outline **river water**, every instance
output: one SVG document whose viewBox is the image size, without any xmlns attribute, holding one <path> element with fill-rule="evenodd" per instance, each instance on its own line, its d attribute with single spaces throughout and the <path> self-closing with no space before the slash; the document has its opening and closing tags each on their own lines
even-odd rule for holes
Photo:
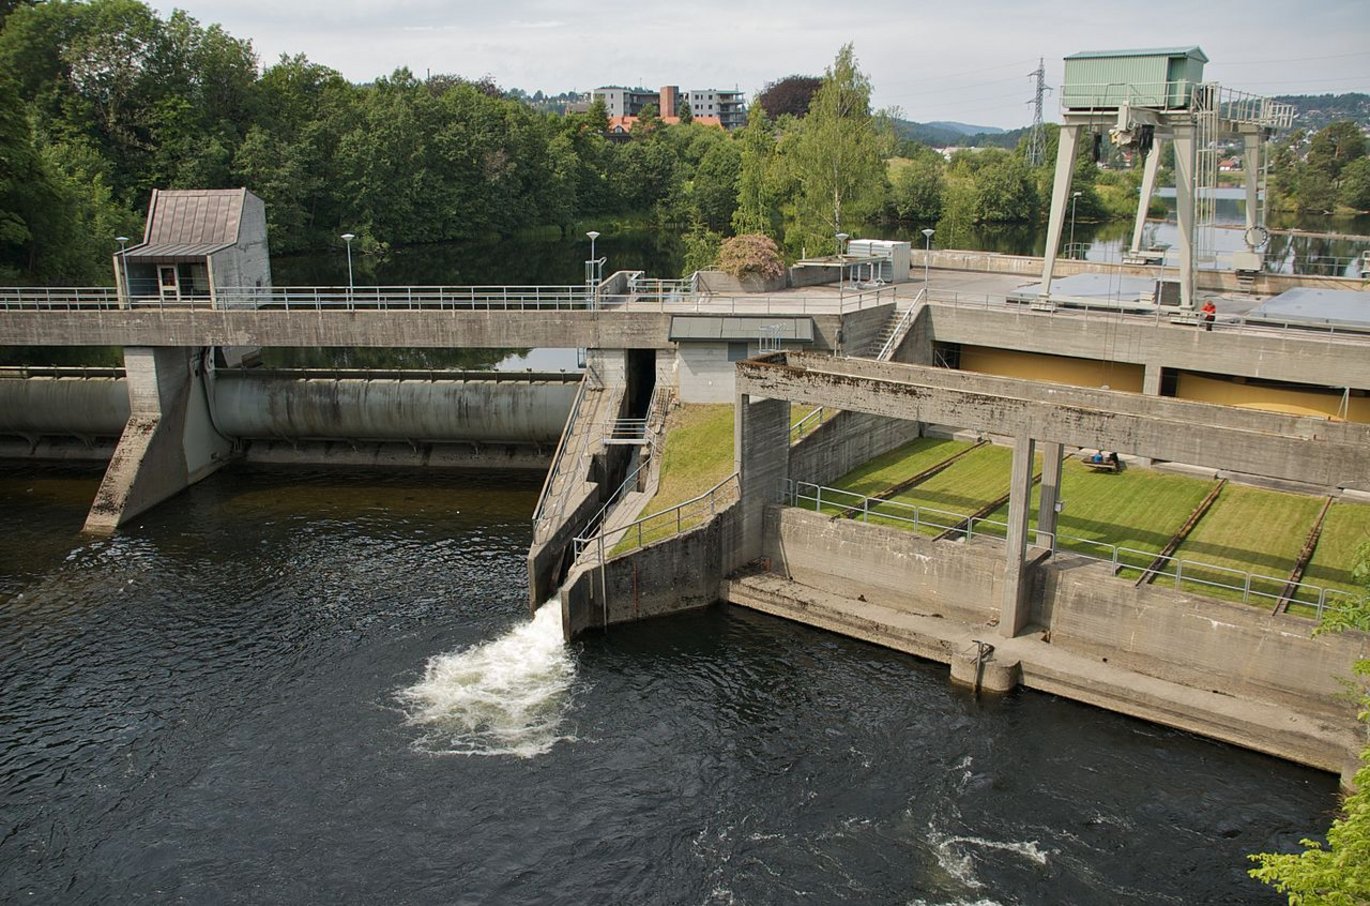
<svg viewBox="0 0 1370 906">
<path fill-rule="evenodd" d="M 528 618 L 523 561 L 538 482 L 525 476 L 266 470 L 230 467 L 101 542 L 77 536 L 99 474 L 86 468 L 6 468 L 0 478 L 0 901 L 12 903 L 744 903 L 1051 904 L 1279 903 L 1245 875 L 1244 853 L 1284 846 L 1325 827 L 1336 797 L 1333 777 L 1029 691 L 979 701 L 949 685 L 946 668 L 729 606 L 641 624 L 562 646 L 556 620 Z"/>
</svg>

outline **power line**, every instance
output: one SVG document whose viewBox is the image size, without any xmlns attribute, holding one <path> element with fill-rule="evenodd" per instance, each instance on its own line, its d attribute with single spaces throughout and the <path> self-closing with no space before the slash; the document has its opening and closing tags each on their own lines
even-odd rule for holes
<svg viewBox="0 0 1370 906">
<path fill-rule="evenodd" d="M 1328 55 L 1323 55 L 1315 57 L 1254 60 L 1228 61 L 1224 60 L 1213 65 L 1229 66 L 1264 65 L 1275 63 L 1304 62 L 1328 60 L 1370 55 L 1370 51 L 1361 51 L 1342 54 Z"/>
</svg>

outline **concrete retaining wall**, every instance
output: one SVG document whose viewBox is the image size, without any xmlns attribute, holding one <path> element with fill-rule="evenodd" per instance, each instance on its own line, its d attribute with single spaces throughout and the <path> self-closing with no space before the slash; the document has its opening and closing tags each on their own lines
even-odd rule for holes
<svg viewBox="0 0 1370 906">
<path fill-rule="evenodd" d="M 735 503 L 702 526 L 611 560 L 603 568 L 576 566 L 561 589 L 564 636 L 570 639 L 589 629 L 602 628 L 613 625 L 704 606 L 719 600 L 719 587 L 725 572 L 726 551 L 734 547 L 740 526 L 740 507 Z"/>
<path fill-rule="evenodd" d="M 756 276 L 738 278 L 724 272 L 715 270 L 698 271 L 698 287 L 701 292 L 722 295 L 753 293 L 766 293 L 777 292 L 786 288 L 789 284 L 785 274 L 769 280 Z"/>
<path fill-rule="evenodd" d="M 849 598 L 864 596 L 865 600 L 912 613 L 934 614 L 980 625 L 997 617 L 1004 572 L 1002 542 L 976 539 L 966 543 L 937 542 L 916 533 L 818 514 L 794 508 L 772 507 L 767 509 L 765 556 L 771 560 L 771 569 L 796 581 Z"/>
<path fill-rule="evenodd" d="M 1337 698 L 1342 689 L 1338 679 L 1356 659 L 1370 657 L 1370 637 L 1360 633 L 1330 634 L 1312 638 L 1312 620 L 1284 614 L 1272 615 L 1267 608 L 1231 603 L 1153 586 L 1136 587 L 1112 576 L 1108 565 L 1083 563 L 1067 558 L 1040 566 L 1040 599 L 1034 611 L 1034 622 L 1051 629 L 1051 644 L 1107 660 L 1110 664 L 1197 688 L 1280 703 L 1304 711 L 1346 717 L 1347 703 Z"/>
<path fill-rule="evenodd" d="M 791 447 L 789 468 L 791 476 L 804 481 L 827 485 L 871 459 L 920 436 L 920 423 L 902 419 L 888 418 L 850 411 L 841 411 Z"/>
<path fill-rule="evenodd" d="M 1211 332 L 1144 318 L 1059 316 L 1032 312 L 1024 306 L 996 304 L 984 307 L 950 305 L 931 302 L 931 339 L 941 342 L 1059 355 L 1105 362 L 1141 364 L 1159 373 L 1159 368 L 1331 386 L 1370 389 L 1370 360 L 1364 339 L 1293 330 L 1281 332 L 1228 330 Z"/>
<path fill-rule="evenodd" d="M 1044 263 L 1041 257 L 1006 255 L 989 252 L 949 250 L 932 250 L 930 259 L 924 250 L 913 249 L 911 256 L 913 267 L 922 267 L 926 261 L 934 268 L 1020 275 L 1027 279 L 1040 280 Z M 1332 290 L 1363 291 L 1370 282 L 1353 278 L 1259 273 L 1255 276 L 1252 291 L 1263 295 L 1279 293 L 1292 288 L 1311 286 Z M 1058 258 L 1054 266 L 1054 276 L 1060 277 L 1083 273 L 1107 273 L 1156 279 L 1160 268 L 1136 265 L 1122 265 Z M 1197 289 L 1223 291 L 1246 291 L 1234 271 L 1202 269 L 1197 273 Z"/>
</svg>

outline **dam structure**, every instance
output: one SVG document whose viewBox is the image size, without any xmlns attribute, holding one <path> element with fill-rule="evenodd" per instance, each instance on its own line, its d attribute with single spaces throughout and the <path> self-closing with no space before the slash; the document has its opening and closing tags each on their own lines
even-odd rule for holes
<svg viewBox="0 0 1370 906">
<path fill-rule="evenodd" d="M 1281 276 L 1260 270 L 1255 221 L 1240 268 L 1200 268 L 1202 216 L 1182 214 L 1187 249 L 1179 288 L 1145 248 L 1119 265 L 1057 258 L 1064 191 L 1058 179 L 1051 212 L 1052 248 L 1043 259 L 870 242 L 794 266 L 780 285 L 757 293 L 719 273 L 668 281 L 625 270 L 575 286 L 273 286 L 261 202 L 249 190 L 159 191 L 143 242 L 114 256 L 114 288 L 0 288 L 0 345 L 123 347 L 122 370 L 14 369 L 0 375 L 0 455 L 30 460 L 94 457 L 109 463 L 84 528 L 105 535 L 232 461 L 545 469 L 527 559 L 530 608 L 557 601 L 565 637 L 723 601 L 829 629 L 950 665 L 952 678 L 987 692 L 1029 686 L 1349 776 L 1364 737 L 1338 680 L 1370 647 L 1363 633 L 1315 636 L 1309 616 L 1119 578 L 1118 564 L 1065 549 L 1057 534 L 1063 459 L 1079 449 L 1112 450 L 1137 466 L 1168 467 L 1348 501 L 1370 499 L 1370 284 L 1362 278 Z M 825 512 L 821 495 L 838 477 L 912 440 L 942 432 L 1012 450 L 1004 536 L 964 531 L 943 539 Z M 1113 122 L 1119 143 L 1172 139 L 1188 167 L 1202 136 L 1231 129 L 1250 136 L 1253 156 L 1283 111 L 1229 104 L 1221 93 L 1185 88 L 1144 97 L 1069 92 L 1073 110 L 1057 170 L 1072 171 L 1076 142 Z M 560 348 L 584 350 L 584 373 L 329 372 L 248 368 L 262 347 L 395 349 Z M 734 405 L 734 471 L 709 492 L 662 515 L 675 526 L 663 536 L 630 545 L 659 472 L 667 413 L 676 402 Z M 827 413 L 817 430 L 794 437 L 792 403 Z M 1175 56 L 1183 85 L 1197 84 L 1195 55 Z M 1199 323 L 1195 305 L 1205 293 L 1218 315 Z M 1205 106 L 1208 133 L 1190 127 L 1195 102 Z"/>
</svg>

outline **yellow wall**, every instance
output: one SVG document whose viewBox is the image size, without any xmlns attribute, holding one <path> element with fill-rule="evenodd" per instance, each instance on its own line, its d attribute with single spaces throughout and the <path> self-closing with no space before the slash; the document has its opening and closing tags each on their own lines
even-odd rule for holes
<svg viewBox="0 0 1370 906">
<path fill-rule="evenodd" d="M 1060 383 L 1097 389 L 1106 386 L 1112 390 L 1142 392 L 1144 369 L 1141 365 L 1109 362 L 966 345 L 961 349 L 960 366 L 962 370 L 1000 376 Z"/>
<path fill-rule="evenodd" d="M 1178 377 L 1176 393 L 1178 398 L 1247 408 L 1267 410 L 1299 415 L 1337 416 L 1343 399 L 1342 394 L 1334 390 L 1295 390 L 1242 383 L 1231 380 L 1181 373 Z M 1347 420 L 1357 422 L 1370 423 L 1370 398 L 1351 396 Z"/>
</svg>

